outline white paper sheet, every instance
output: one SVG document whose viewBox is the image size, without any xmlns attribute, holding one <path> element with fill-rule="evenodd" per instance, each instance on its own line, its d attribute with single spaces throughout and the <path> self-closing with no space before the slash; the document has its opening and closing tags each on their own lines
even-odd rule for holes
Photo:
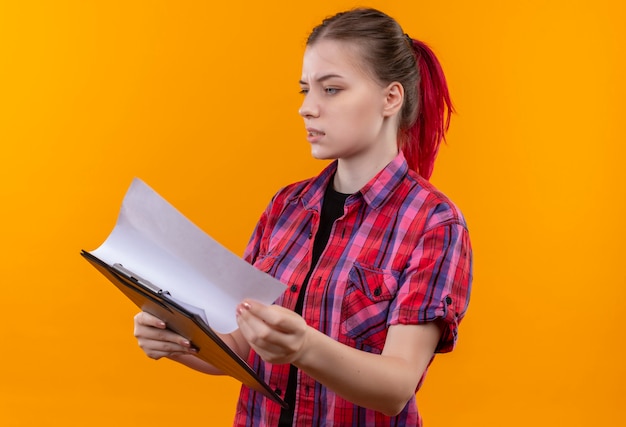
<svg viewBox="0 0 626 427">
<path fill-rule="evenodd" d="M 125 196 L 116 226 L 103 244 L 91 253 L 110 265 L 118 263 L 138 276 L 169 292 L 174 299 L 204 310 L 209 325 L 218 332 L 227 333 L 237 328 L 235 310 L 238 303 L 247 297 L 270 305 L 285 289 L 285 285 L 267 274 L 258 270 L 222 246 L 190 221 L 140 179 L 135 178 Z"/>
</svg>

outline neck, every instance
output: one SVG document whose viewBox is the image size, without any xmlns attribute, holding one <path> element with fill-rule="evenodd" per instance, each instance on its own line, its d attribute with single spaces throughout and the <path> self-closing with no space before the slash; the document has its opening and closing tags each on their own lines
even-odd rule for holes
<svg viewBox="0 0 626 427">
<path fill-rule="evenodd" d="M 338 159 L 338 164 L 333 183 L 334 189 L 339 192 L 347 194 L 352 194 L 358 191 L 368 182 L 373 178 L 396 157 L 399 149 L 395 148 L 394 150 L 389 150 L 372 161 L 372 159 Z"/>
</svg>

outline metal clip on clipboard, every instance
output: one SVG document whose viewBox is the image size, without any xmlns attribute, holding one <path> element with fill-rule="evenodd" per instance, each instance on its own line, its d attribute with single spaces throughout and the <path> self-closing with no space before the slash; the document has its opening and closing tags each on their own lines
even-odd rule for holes
<svg viewBox="0 0 626 427">
<path fill-rule="evenodd" d="M 149 281 L 142 278 L 132 272 L 119 263 L 114 263 L 112 268 L 124 276 L 136 283 L 143 286 L 148 289 L 157 294 L 167 296 L 171 295 L 168 290 L 164 290 L 153 284 Z"/>
</svg>

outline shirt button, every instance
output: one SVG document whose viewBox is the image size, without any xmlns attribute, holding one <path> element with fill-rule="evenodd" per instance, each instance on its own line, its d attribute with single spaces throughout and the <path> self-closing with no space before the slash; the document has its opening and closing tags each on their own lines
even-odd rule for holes
<svg viewBox="0 0 626 427">
<path fill-rule="evenodd" d="M 293 284 L 295 285 L 291 285 L 290 290 L 290 291 L 295 293 L 295 291 L 296 293 L 298 289 L 297 285 Z"/>
<path fill-rule="evenodd" d="M 282 394 L 282 390 L 279 388 L 277 388 L 274 390 L 277 395 L 281 395 Z"/>
<path fill-rule="evenodd" d="M 376 288 L 375 289 L 373 293 L 374 295 L 375 296 L 377 297 L 381 295 L 382 291 L 380 287 L 378 287 Z"/>
<path fill-rule="evenodd" d="M 446 296 L 445 301 L 447 305 L 451 305 L 452 303 L 452 298 L 450 296 Z"/>
</svg>

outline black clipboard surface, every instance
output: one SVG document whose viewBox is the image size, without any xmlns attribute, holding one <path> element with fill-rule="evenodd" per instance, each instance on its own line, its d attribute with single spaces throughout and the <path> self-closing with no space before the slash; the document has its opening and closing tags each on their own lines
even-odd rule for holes
<svg viewBox="0 0 626 427">
<path fill-rule="evenodd" d="M 196 356 L 201 359 L 211 364 L 226 374 L 238 380 L 247 386 L 261 393 L 283 407 L 287 407 L 286 403 L 252 370 L 248 364 L 231 349 L 224 342 L 201 317 L 169 298 L 163 293 L 130 274 L 123 269 L 109 265 L 84 249 L 80 254 L 106 277 L 127 297 L 143 311 L 150 313 L 166 322 L 168 328 L 188 339 L 197 350 Z"/>
</svg>

